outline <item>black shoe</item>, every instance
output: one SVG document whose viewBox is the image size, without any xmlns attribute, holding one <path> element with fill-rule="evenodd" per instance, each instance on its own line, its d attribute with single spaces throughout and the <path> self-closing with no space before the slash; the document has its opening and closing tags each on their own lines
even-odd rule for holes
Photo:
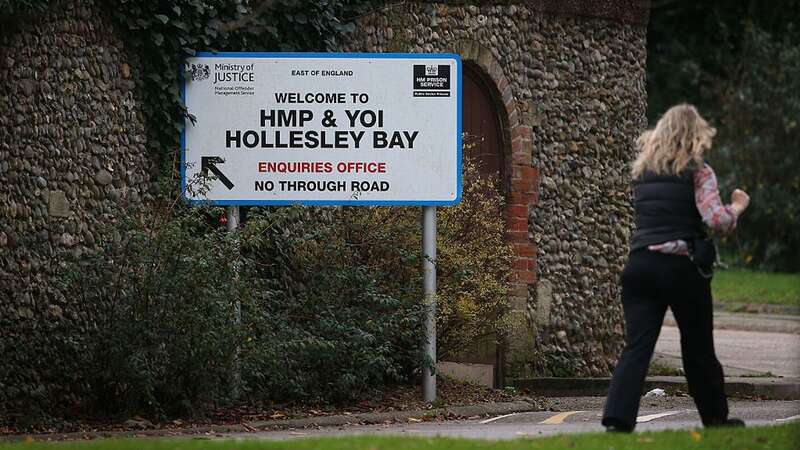
<svg viewBox="0 0 800 450">
<path fill-rule="evenodd" d="M 602 424 L 606 427 L 606 431 L 612 433 L 631 433 L 633 430 L 633 426 L 627 425 L 621 421 L 615 418 L 606 418 L 602 420 Z"/>
<path fill-rule="evenodd" d="M 706 423 L 706 427 L 745 427 L 745 424 L 743 420 L 736 418 L 729 418 L 721 421 L 712 421 L 707 424 Z"/>
<path fill-rule="evenodd" d="M 606 432 L 613 433 L 631 433 L 633 430 L 633 428 L 628 426 L 620 425 L 608 425 L 610 426 L 606 426 Z"/>
</svg>

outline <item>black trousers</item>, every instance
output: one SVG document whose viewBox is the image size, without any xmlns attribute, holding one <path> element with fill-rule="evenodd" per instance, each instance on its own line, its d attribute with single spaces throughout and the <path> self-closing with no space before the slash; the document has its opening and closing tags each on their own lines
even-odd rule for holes
<svg viewBox="0 0 800 450">
<path fill-rule="evenodd" d="M 622 276 L 622 298 L 626 330 L 626 345 L 614 373 L 605 407 L 603 418 L 603 425 L 621 424 L 631 427 L 635 426 L 644 382 L 667 307 L 671 308 L 680 331 L 683 365 L 689 388 L 689 392 L 695 402 L 704 425 L 724 422 L 728 417 L 728 405 L 724 389 L 723 370 L 715 354 L 713 339 L 713 314 L 710 281 L 701 277 L 692 262 L 685 256 L 663 254 L 646 250 L 632 251 Z"/>
</svg>

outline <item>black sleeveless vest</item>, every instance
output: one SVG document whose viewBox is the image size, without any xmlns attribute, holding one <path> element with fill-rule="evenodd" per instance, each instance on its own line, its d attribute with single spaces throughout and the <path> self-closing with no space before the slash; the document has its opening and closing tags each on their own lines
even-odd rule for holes
<svg viewBox="0 0 800 450">
<path fill-rule="evenodd" d="M 634 199 L 634 207 L 636 215 L 636 230 L 631 239 L 631 250 L 637 250 L 648 246 L 678 239 L 690 240 L 706 236 L 705 229 L 701 216 L 696 206 L 694 188 L 694 171 L 687 170 L 678 175 L 657 175 L 651 172 L 647 171 L 633 183 Z"/>
</svg>

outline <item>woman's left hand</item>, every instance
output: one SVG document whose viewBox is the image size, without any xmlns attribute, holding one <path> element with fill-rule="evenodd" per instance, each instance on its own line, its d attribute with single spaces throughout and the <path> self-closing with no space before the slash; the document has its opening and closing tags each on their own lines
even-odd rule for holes
<svg viewBox="0 0 800 450">
<path fill-rule="evenodd" d="M 731 197 L 731 205 L 735 212 L 737 217 L 748 207 L 750 202 L 750 198 L 748 194 L 744 191 L 740 189 L 733 190 Z"/>
</svg>

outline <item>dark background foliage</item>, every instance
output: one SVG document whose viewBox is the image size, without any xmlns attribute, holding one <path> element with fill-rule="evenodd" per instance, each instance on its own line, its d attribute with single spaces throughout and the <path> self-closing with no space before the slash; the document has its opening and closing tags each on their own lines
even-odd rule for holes
<svg viewBox="0 0 800 450">
<path fill-rule="evenodd" d="M 800 0 L 759 1 L 753 0 L 737 0 L 722 2 L 710 0 L 662 0 L 653 2 L 648 34 L 648 118 L 653 124 L 665 110 L 679 102 L 693 103 L 718 129 L 714 147 L 708 155 L 709 163 L 715 168 L 725 202 L 734 188 L 741 187 L 751 195 L 752 205 L 741 218 L 736 236 L 722 240 L 723 248 L 729 263 L 753 268 L 796 272 L 800 270 L 800 234 L 797 230 L 800 210 L 800 63 Z"/>
</svg>

